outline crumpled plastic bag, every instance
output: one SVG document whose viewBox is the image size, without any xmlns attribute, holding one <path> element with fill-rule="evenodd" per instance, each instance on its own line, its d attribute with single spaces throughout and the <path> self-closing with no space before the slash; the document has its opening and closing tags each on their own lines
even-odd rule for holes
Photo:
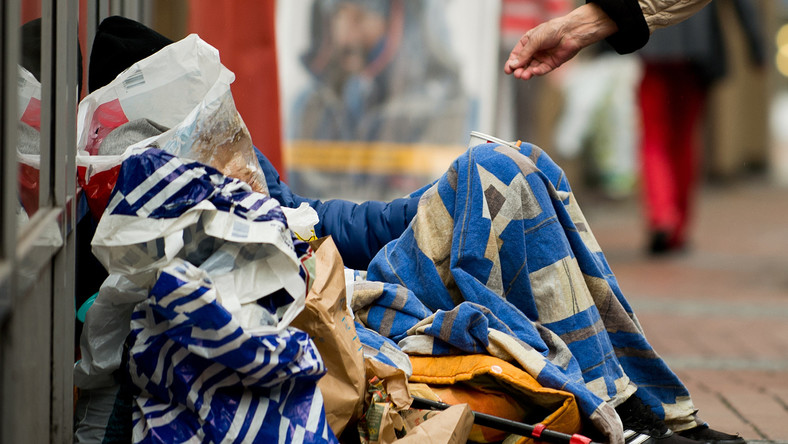
<svg viewBox="0 0 788 444">
<path fill-rule="evenodd" d="M 140 150 L 124 162 L 106 214 L 98 224 L 92 243 L 93 252 L 109 273 L 122 274 L 141 287 L 149 286 L 158 271 L 177 256 L 200 265 L 225 243 L 252 244 L 269 255 L 255 263 L 254 274 L 248 274 L 245 281 L 222 278 L 220 284 L 230 286 L 238 303 L 246 303 L 251 298 L 283 288 L 294 298 L 295 305 L 281 319 L 286 326 L 301 309 L 306 292 L 306 284 L 298 272 L 301 262 L 294 248 L 294 238 L 277 201 L 254 191 L 244 182 L 224 176 L 217 170 L 196 162 L 189 162 L 155 148 Z M 229 306 L 237 303 L 228 299 L 222 301 Z M 298 241 L 300 248 L 308 248 L 308 244 Z M 238 255 L 244 247 L 238 246 L 239 252 L 227 252 Z M 221 257 L 213 257 L 212 261 L 220 261 Z M 225 265 L 217 263 L 216 268 L 220 269 Z M 237 263 L 240 268 L 249 264 Z"/>
<path fill-rule="evenodd" d="M 294 442 L 337 442 L 326 420 L 322 395 L 316 383 L 325 372 L 323 361 L 309 335 L 288 325 L 304 307 L 313 252 L 307 243 L 298 241 L 289 229 L 278 202 L 252 190 L 249 185 L 197 162 L 188 162 L 158 149 L 137 150 L 123 162 L 108 208 L 99 223 L 93 241 L 93 252 L 112 275 L 123 276 L 125 289 L 145 289 L 146 297 L 134 306 L 130 321 L 128 368 L 123 369 L 139 392 L 134 401 L 133 442 L 181 442 L 193 439 L 208 442 Z M 134 301 L 125 292 L 102 292 L 96 302 L 120 305 Z M 84 362 L 81 367 L 101 371 L 102 362 Z M 107 353 L 94 353 L 90 356 L 115 358 Z M 119 325 L 129 319 L 115 318 Z"/>
<path fill-rule="evenodd" d="M 85 191 L 92 214 L 98 219 L 105 208 L 121 162 L 130 155 L 133 149 L 154 146 L 181 157 L 198 161 L 213 166 L 225 174 L 248 183 L 257 192 L 267 193 L 265 178 L 257 161 L 249 132 L 235 106 L 230 89 L 235 75 L 221 64 L 218 51 L 199 38 L 195 33 L 166 47 L 131 66 L 110 83 L 87 96 L 79 103 L 78 116 L 77 168 L 79 184 Z M 139 119 L 146 119 L 170 130 L 127 146 L 121 154 L 99 155 L 103 141 L 113 130 L 126 123 Z"/>
<path fill-rule="evenodd" d="M 86 313 L 85 320 L 79 344 L 81 357 L 74 367 L 74 383 L 78 388 L 89 390 L 114 386 L 118 383 L 113 374 L 121 365 L 123 345 L 130 331 L 131 314 L 136 304 L 146 299 L 148 290 L 139 287 L 121 275 L 111 274 L 105 279 L 94 302 Z"/>
<path fill-rule="evenodd" d="M 316 211 L 311 206 L 304 202 L 302 202 L 299 207 L 295 208 L 282 207 L 291 229 L 301 241 L 315 241 L 318 239 L 316 235 L 314 227 L 319 223 L 319 217 Z"/>
<path fill-rule="evenodd" d="M 19 195 L 23 210 L 30 216 L 38 210 L 40 165 L 40 133 L 41 83 L 28 71 L 19 65 L 18 70 L 18 130 L 17 151 Z"/>
<path fill-rule="evenodd" d="M 185 442 L 195 437 L 201 442 L 295 442 L 331 442 L 336 440 L 326 421 L 322 395 L 316 384 L 325 371 L 320 355 L 307 333 L 288 326 L 278 333 L 258 335 L 233 316 L 218 302 L 216 289 L 207 272 L 183 260 L 176 260 L 163 269 L 148 298 L 136 307 L 131 324 L 129 369 L 132 381 L 142 391 L 135 399 L 133 442 Z"/>
</svg>

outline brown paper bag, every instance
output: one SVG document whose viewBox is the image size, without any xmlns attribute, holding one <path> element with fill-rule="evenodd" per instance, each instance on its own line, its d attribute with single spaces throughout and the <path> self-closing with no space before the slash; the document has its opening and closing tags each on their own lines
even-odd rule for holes
<svg viewBox="0 0 788 444">
<path fill-rule="evenodd" d="M 366 381 L 370 381 L 374 378 L 380 380 L 384 390 L 388 395 L 396 411 L 403 410 L 409 408 L 413 400 L 409 388 L 408 377 L 403 370 L 373 359 L 369 359 L 364 362 L 365 368 Z M 369 403 L 370 395 L 368 392 L 365 396 L 368 405 Z"/>
<path fill-rule="evenodd" d="M 364 406 L 364 414 L 357 426 L 360 442 L 364 444 L 389 444 L 407 432 L 406 424 L 399 412 L 408 409 L 412 401 L 408 388 L 408 378 L 403 370 L 383 363 L 374 359 L 366 359 L 365 363 L 367 383 Z"/>
<path fill-rule="evenodd" d="M 397 444 L 421 444 L 425 443 L 438 444 L 462 444 L 467 442 L 472 427 L 474 423 L 474 416 L 470 408 L 467 404 L 460 404 L 451 407 L 436 414 L 408 431 L 406 436 L 396 441 Z"/>
<path fill-rule="evenodd" d="M 474 422 L 473 413 L 467 404 L 453 406 L 444 411 L 411 409 L 412 397 L 405 371 L 368 358 L 365 362 L 366 374 L 369 384 L 365 398 L 366 410 L 358 425 L 360 443 L 371 444 L 412 443 L 420 444 L 425 442 L 443 444 L 461 444 L 467 441 Z"/>
<path fill-rule="evenodd" d="M 339 436 L 348 424 L 358 419 L 362 411 L 366 386 L 365 369 L 361 344 L 357 336 L 352 315 L 347 307 L 345 289 L 344 266 L 340 255 L 331 237 L 325 237 L 311 243 L 315 258 L 315 272 L 314 281 L 307 295 L 305 308 L 291 325 L 308 333 L 315 343 L 327 368 L 327 374 L 317 383 L 323 395 L 327 420 L 333 432 Z"/>
</svg>

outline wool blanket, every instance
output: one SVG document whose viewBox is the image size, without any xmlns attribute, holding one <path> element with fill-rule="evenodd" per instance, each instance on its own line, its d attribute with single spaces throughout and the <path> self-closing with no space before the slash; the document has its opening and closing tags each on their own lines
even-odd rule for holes
<svg viewBox="0 0 788 444">
<path fill-rule="evenodd" d="M 671 426 L 681 429 L 697 424 L 694 407 L 686 388 L 651 347 L 629 303 L 625 298 L 572 193 L 564 172 L 539 148 L 530 144 L 514 146 L 489 143 L 470 148 L 433 184 L 415 193 L 420 196 L 417 214 L 405 233 L 378 253 L 369 266 L 365 282 L 354 283 L 353 306 L 360 322 L 396 342 L 407 354 L 428 355 L 488 353 L 519 365 L 545 387 L 569 391 L 575 395 L 581 412 L 613 442 L 623 442 L 621 421 L 613 408 L 635 393 Z"/>
</svg>

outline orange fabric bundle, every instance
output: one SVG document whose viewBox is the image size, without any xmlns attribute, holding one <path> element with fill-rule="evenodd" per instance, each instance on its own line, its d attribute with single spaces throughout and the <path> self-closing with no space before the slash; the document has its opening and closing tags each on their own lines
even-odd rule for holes
<svg viewBox="0 0 788 444">
<path fill-rule="evenodd" d="M 574 395 L 568 392 L 542 387 L 530 374 L 510 363 L 489 355 L 462 355 L 458 356 L 410 356 L 414 371 L 409 382 L 427 384 L 434 395 L 432 399 L 449 404 L 467 403 L 474 411 L 529 424 L 543 423 L 548 429 L 568 434 L 579 433 L 581 425 L 580 415 Z M 468 439 L 479 442 L 489 442 L 500 441 L 507 435 L 503 432 L 485 427 L 474 426 Z M 530 438 L 522 438 L 517 443 L 533 443 Z"/>
</svg>

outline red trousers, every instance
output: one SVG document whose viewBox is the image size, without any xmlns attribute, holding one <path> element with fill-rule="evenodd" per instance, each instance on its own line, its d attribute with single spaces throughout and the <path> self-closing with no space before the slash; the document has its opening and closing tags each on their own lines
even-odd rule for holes
<svg viewBox="0 0 788 444">
<path fill-rule="evenodd" d="M 639 92 L 642 123 L 641 164 L 646 220 L 650 232 L 663 231 L 668 234 L 670 245 L 676 247 L 683 245 L 686 240 L 691 211 L 698 179 L 699 159 L 702 149 L 698 128 L 707 90 L 697 73 L 686 63 L 646 63 Z"/>
</svg>

